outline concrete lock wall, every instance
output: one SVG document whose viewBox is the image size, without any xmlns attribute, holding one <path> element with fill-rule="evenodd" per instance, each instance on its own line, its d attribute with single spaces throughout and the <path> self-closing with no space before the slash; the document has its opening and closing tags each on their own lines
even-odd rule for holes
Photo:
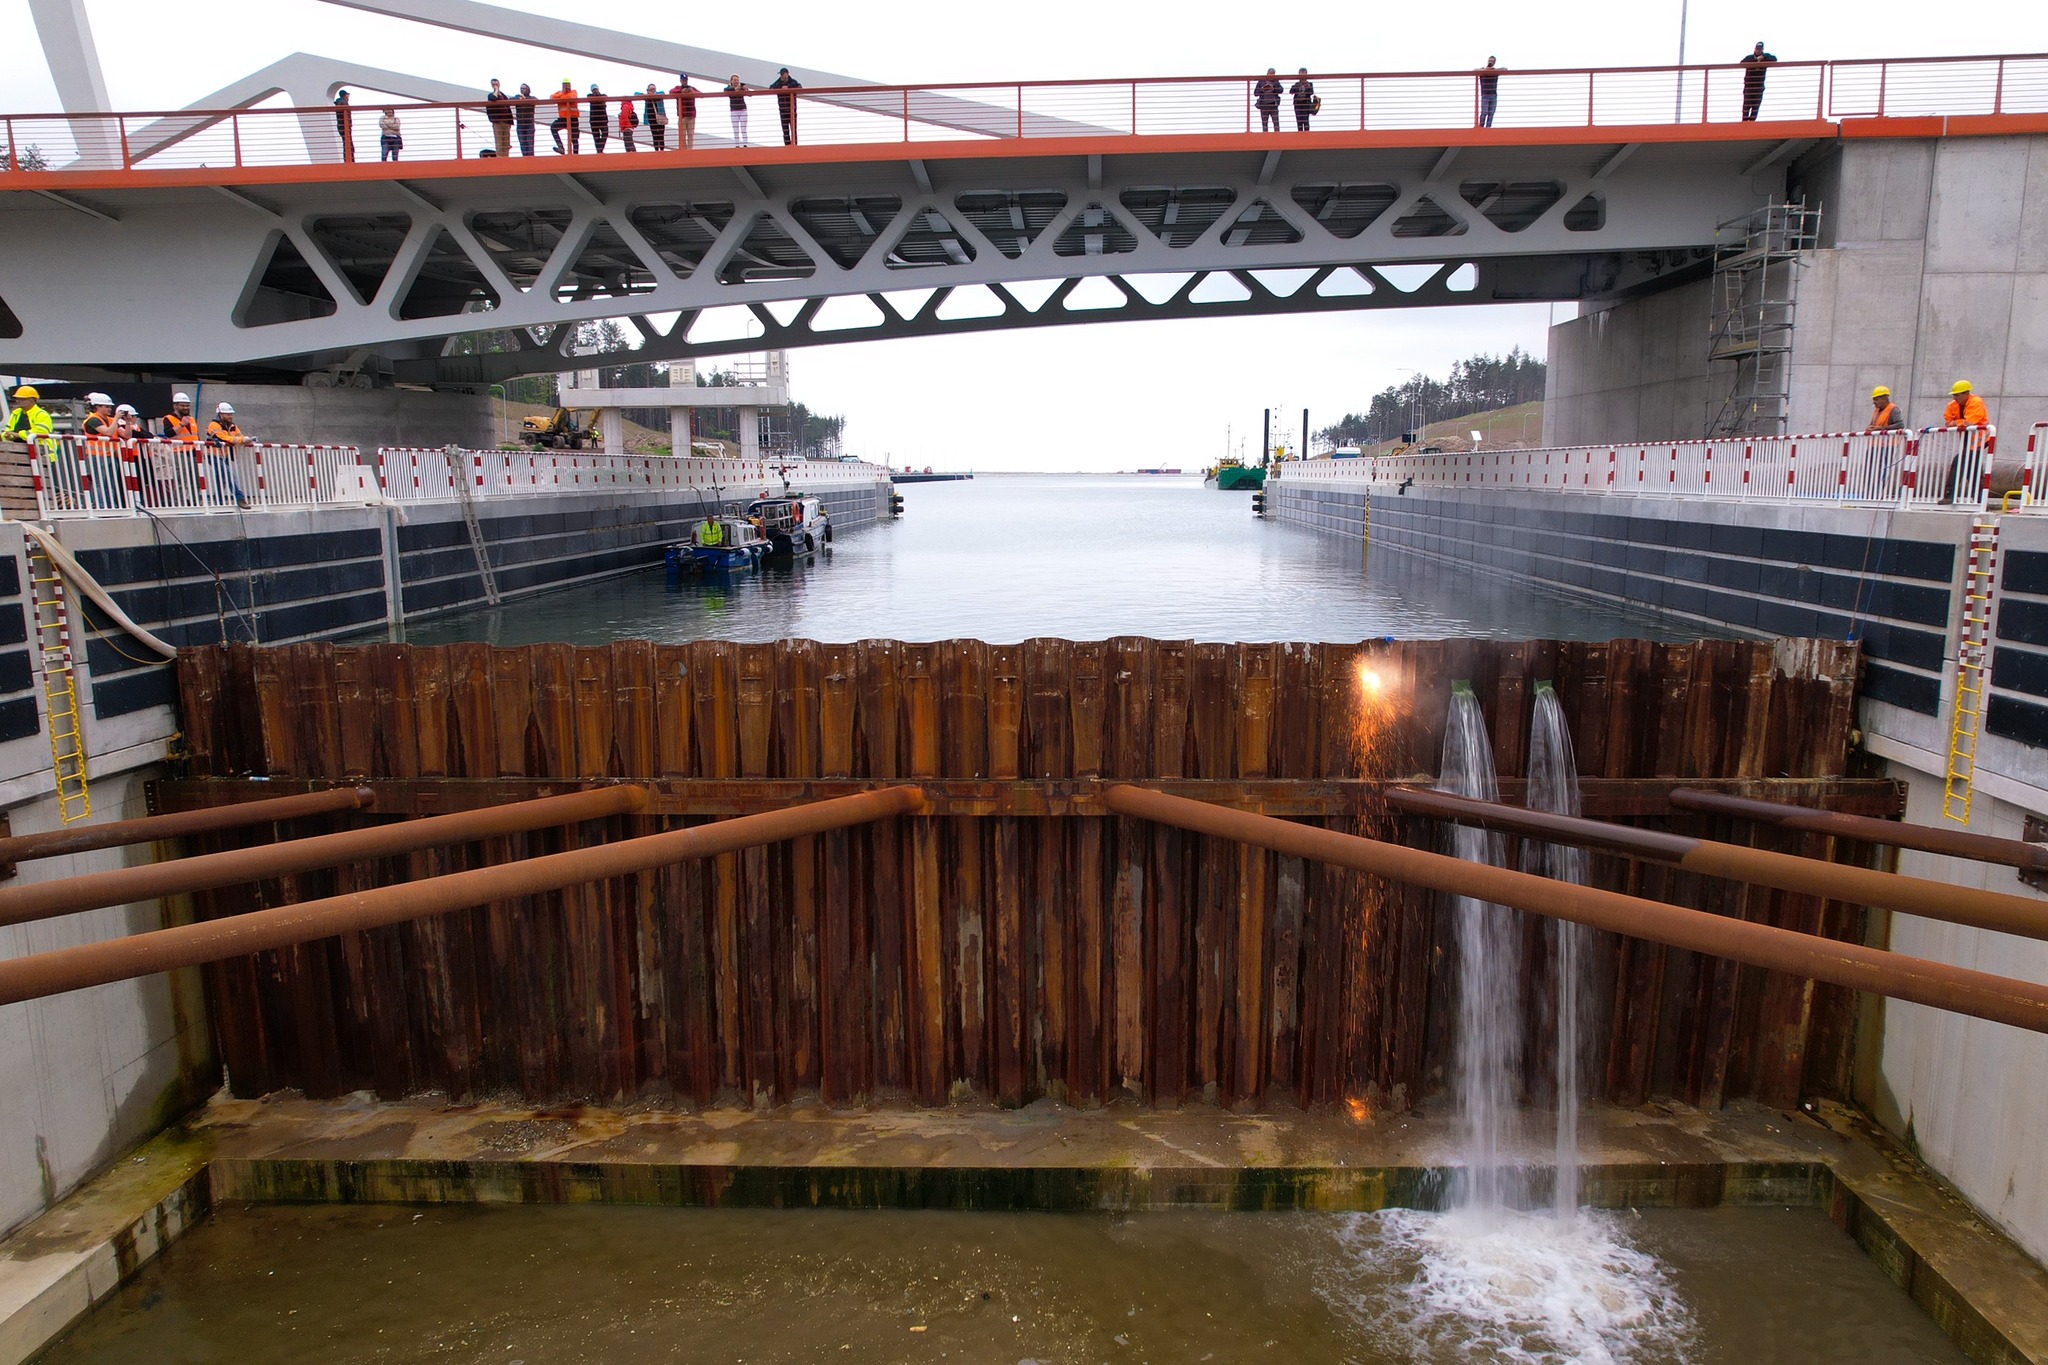
<svg viewBox="0 0 2048 1365">
<path fill-rule="evenodd" d="M 2048 136 L 1924 140 L 1836 140 L 1810 153 L 1791 168 L 1782 194 L 1820 206 L 1821 242 L 1800 276 L 1791 354 L 1790 431 L 1817 432 L 1858 428 L 1868 419 L 1871 388 L 1883 383 L 1902 398 L 1910 426 L 1938 424 L 1955 379 L 1970 379 L 2008 440 L 2022 442 L 2032 423 L 2048 419 Z M 1594 310 L 1552 329 L 1544 438 L 1550 445 L 1697 437 L 1734 382 L 1734 366 L 1708 364 L 1712 282 L 1700 281 Z"/>
<path fill-rule="evenodd" d="M 497 402 L 486 394 L 458 394 L 395 389 L 364 390 L 270 385 L 211 384 L 193 390 L 200 421 L 209 421 L 216 405 L 223 400 L 236 406 L 238 423 L 254 440 L 327 445 L 352 445 L 367 453 L 381 446 L 435 448 L 453 444 L 469 449 L 495 449 L 501 440 Z"/>
<path fill-rule="evenodd" d="M 220 1081 L 199 973 L 188 971 L 109 985 L 28 1003 L 0 1006 L 0 1173 L 0 1236 L 35 1216 L 136 1144 L 212 1093 Z M 163 927 L 165 910 L 155 901 L 0 928 L 0 960 Z M 144 846 L 21 863 L 12 884 L 43 881 L 152 861 L 152 848 Z M 143 785 L 157 771 L 152 768 L 96 775 L 92 788 L 95 819 L 126 819 L 147 814 Z M 59 827 L 55 799 L 46 795 L 8 806 L 6 813 L 17 835 Z M 18 791 L 27 773 L 4 785 Z"/>
</svg>

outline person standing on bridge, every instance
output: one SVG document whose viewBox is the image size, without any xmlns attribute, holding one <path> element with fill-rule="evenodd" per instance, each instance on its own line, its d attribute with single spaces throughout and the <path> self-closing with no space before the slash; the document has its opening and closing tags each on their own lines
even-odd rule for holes
<svg viewBox="0 0 2048 1365">
<path fill-rule="evenodd" d="M 505 92 L 498 78 L 492 78 L 486 100 L 485 112 L 493 134 L 496 157 L 506 159 L 510 157 L 513 122 L 512 97 Z"/>
<path fill-rule="evenodd" d="M 789 92 L 777 95 L 777 100 L 784 145 L 795 145 L 797 138 L 797 97 Z M 801 83 L 791 76 L 789 68 L 780 68 L 776 79 L 769 88 L 787 92 L 801 88 Z"/>
<path fill-rule="evenodd" d="M 352 115 L 349 92 L 342 88 L 334 99 L 336 131 L 340 142 L 342 161 L 346 164 L 355 162 L 352 132 Z"/>
<path fill-rule="evenodd" d="M 619 136 L 626 152 L 630 153 L 638 151 L 635 136 L 635 130 L 640 124 L 634 100 L 628 96 L 617 102 L 617 125 Z"/>
<path fill-rule="evenodd" d="M 725 89 L 729 103 L 733 142 L 736 147 L 748 147 L 748 112 L 745 93 L 748 88 L 737 74 L 732 74 Z"/>
<path fill-rule="evenodd" d="M 1260 115 L 1260 132 L 1279 132 L 1279 110 L 1282 88 L 1274 68 L 1269 68 L 1264 78 L 1256 83 L 1253 90 L 1253 101 Z"/>
<path fill-rule="evenodd" d="M 394 162 L 400 160 L 403 144 L 401 125 L 393 107 L 385 107 L 379 120 L 380 144 L 380 162 Z"/>
<path fill-rule="evenodd" d="M 698 95 L 691 83 L 687 73 L 679 73 L 678 83 L 669 93 L 675 104 L 678 133 L 678 146 L 680 150 L 694 150 Z"/>
<path fill-rule="evenodd" d="M 1742 121 L 1757 121 L 1764 94 L 1768 67 L 1779 60 L 1766 51 L 1762 41 L 1758 41 L 1750 54 L 1739 63 L 1745 68 L 1743 76 Z"/>
<path fill-rule="evenodd" d="M 1489 56 L 1485 65 L 1477 74 L 1478 115 L 1477 126 L 1488 128 L 1493 127 L 1497 101 L 1499 75 L 1496 57 Z"/>
<path fill-rule="evenodd" d="M 535 155 L 537 101 L 533 95 L 529 84 L 522 83 L 514 102 L 514 117 L 522 156 L 531 157 Z"/>
<path fill-rule="evenodd" d="M 609 137 L 611 121 L 608 104 L 597 83 L 593 82 L 589 88 L 587 104 L 590 134 L 593 141 L 594 153 L 603 154 Z"/>
<path fill-rule="evenodd" d="M 1963 378 L 1952 385 L 1950 402 L 1945 409 L 1943 421 L 1945 426 L 1951 428 L 1983 427 L 1991 425 L 1988 410 L 1982 398 L 1974 393 L 1971 382 Z"/>
<path fill-rule="evenodd" d="M 648 128 L 653 150 L 661 152 L 666 150 L 666 132 L 668 117 L 665 103 L 653 82 L 649 82 L 646 87 L 642 104 L 643 121 Z"/>
<path fill-rule="evenodd" d="M 1303 132 L 1309 131 L 1311 116 L 1320 109 L 1320 102 L 1306 68 L 1302 67 L 1298 72 L 1298 79 L 1290 88 L 1297 130 Z"/>
<path fill-rule="evenodd" d="M 580 155 L 580 102 L 570 79 L 564 78 L 559 89 L 552 98 L 556 115 L 549 126 L 557 155 Z M 567 146 L 565 151 L 563 136 L 566 130 Z"/>
<path fill-rule="evenodd" d="M 1974 392 L 1970 381 L 1960 378 L 1951 387 L 1951 400 L 1943 413 L 1943 427 L 1962 432 L 1962 446 L 1950 462 L 1943 480 L 1945 500 L 1953 504 L 1965 482 L 1976 483 L 1983 472 L 1982 463 L 1991 420 L 1985 402 Z"/>
</svg>

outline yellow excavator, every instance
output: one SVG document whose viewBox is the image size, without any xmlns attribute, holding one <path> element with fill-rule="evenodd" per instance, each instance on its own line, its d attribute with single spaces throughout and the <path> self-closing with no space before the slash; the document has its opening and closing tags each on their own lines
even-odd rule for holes
<svg viewBox="0 0 2048 1365">
<path fill-rule="evenodd" d="M 595 446 L 599 441 L 597 410 L 577 410 L 559 408 L 550 416 L 529 416 L 523 420 L 521 438 L 524 443 L 537 448 L 579 450 L 588 445 Z"/>
</svg>

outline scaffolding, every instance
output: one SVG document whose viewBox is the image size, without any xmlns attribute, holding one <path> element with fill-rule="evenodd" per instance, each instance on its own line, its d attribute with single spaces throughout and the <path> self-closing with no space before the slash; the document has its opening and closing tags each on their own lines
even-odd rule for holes
<svg viewBox="0 0 2048 1365">
<path fill-rule="evenodd" d="M 1799 274 L 1806 254 L 1817 244 L 1820 210 L 1796 201 L 1770 204 L 1720 225 L 1716 232 L 1709 362 L 1733 367 L 1726 396 L 1708 407 L 1707 434 L 1712 437 L 1785 435 L 1789 425 L 1790 365 Z"/>
</svg>

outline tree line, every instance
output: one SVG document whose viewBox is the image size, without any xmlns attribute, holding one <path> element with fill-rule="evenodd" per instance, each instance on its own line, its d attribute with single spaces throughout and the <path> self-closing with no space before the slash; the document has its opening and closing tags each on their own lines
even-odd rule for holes
<svg viewBox="0 0 2048 1365">
<path fill-rule="evenodd" d="M 1371 399 L 1364 414 L 1348 413 L 1340 421 L 1315 433 L 1320 442 L 1336 446 L 1361 446 L 1394 439 L 1428 424 L 1543 399 L 1547 364 L 1516 346 L 1503 357 L 1481 353 L 1452 365 L 1445 380 L 1417 373 L 1402 384 L 1389 386 Z"/>
</svg>

